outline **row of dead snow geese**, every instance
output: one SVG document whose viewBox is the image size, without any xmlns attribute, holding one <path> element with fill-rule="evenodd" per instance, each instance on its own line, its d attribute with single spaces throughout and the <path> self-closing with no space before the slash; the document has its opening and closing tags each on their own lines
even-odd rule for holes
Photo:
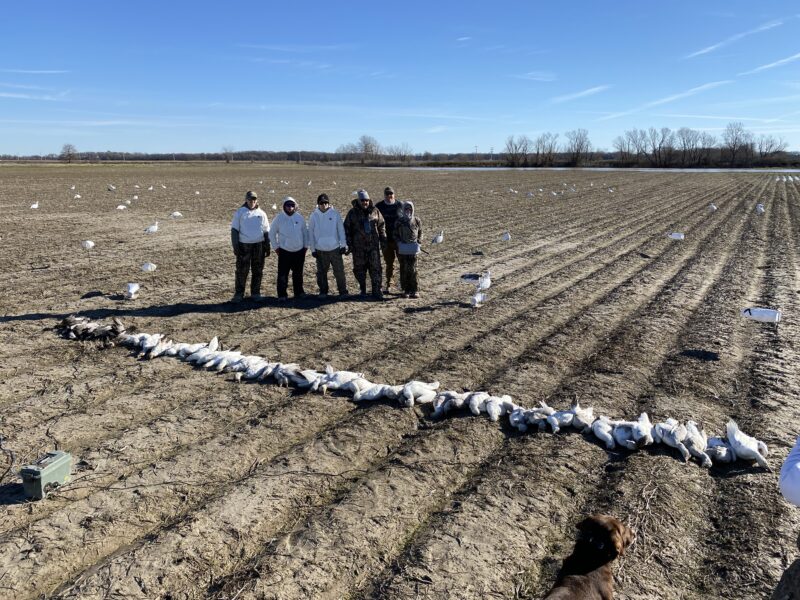
<svg viewBox="0 0 800 600">
<path fill-rule="evenodd" d="M 643 413 L 635 420 L 616 420 L 603 415 L 595 417 L 593 407 L 582 407 L 577 403 L 564 410 L 558 410 L 542 402 L 536 408 L 526 408 L 515 403 L 509 395 L 494 395 L 484 391 L 470 392 L 441 391 L 439 382 L 410 381 L 399 386 L 370 382 L 362 373 L 335 370 L 329 365 L 322 371 L 306 369 L 295 363 L 272 362 L 263 357 L 223 349 L 217 337 L 206 343 L 183 343 L 174 341 L 161 334 L 127 333 L 122 322 L 115 318 L 110 326 L 72 315 L 60 322 L 59 331 L 69 339 L 100 339 L 132 348 L 140 358 L 175 357 L 199 368 L 222 372 L 233 372 L 236 380 L 263 381 L 271 379 L 280 385 L 293 385 L 301 389 L 320 392 L 339 391 L 350 393 L 356 402 L 385 398 L 398 401 L 404 408 L 419 404 L 432 404 L 434 417 L 441 417 L 455 410 L 466 408 L 474 415 L 487 414 L 493 422 L 506 415 L 511 426 L 523 433 L 534 427 L 541 432 L 549 430 L 554 433 L 569 427 L 594 436 L 610 450 L 618 447 L 629 450 L 637 450 L 649 445 L 663 444 L 677 450 L 686 463 L 694 456 L 702 467 L 711 467 L 713 463 L 731 463 L 738 459 L 757 462 L 760 467 L 769 468 L 765 458 L 769 452 L 766 444 L 742 432 L 732 419 L 726 425 L 726 438 L 708 435 L 691 419 L 684 424 L 672 418 L 653 424 L 647 413 Z"/>
</svg>

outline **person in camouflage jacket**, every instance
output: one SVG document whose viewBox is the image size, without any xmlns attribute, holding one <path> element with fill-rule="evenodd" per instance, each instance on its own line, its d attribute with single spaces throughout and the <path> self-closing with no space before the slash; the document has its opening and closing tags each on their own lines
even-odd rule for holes
<svg viewBox="0 0 800 600">
<path fill-rule="evenodd" d="M 353 207 L 348 213 L 344 222 L 345 233 L 348 247 L 352 253 L 353 259 L 353 272 L 359 284 L 362 297 L 366 295 L 366 275 L 370 275 L 372 296 L 378 299 L 382 299 L 381 286 L 382 282 L 381 251 L 386 246 L 387 240 L 385 222 L 380 212 L 373 204 L 366 190 L 357 191 L 357 198 L 353 200 Z"/>
</svg>

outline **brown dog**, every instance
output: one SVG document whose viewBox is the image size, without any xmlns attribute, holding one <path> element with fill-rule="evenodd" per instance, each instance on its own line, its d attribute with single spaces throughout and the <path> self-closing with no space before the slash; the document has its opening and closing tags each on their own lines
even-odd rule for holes
<svg viewBox="0 0 800 600">
<path fill-rule="evenodd" d="M 544 600 L 613 600 L 613 576 L 610 565 L 616 557 L 622 554 L 635 538 L 634 533 L 624 524 L 613 516 L 597 514 L 584 519 L 578 526 L 579 533 L 573 553 L 565 559 L 557 578 L 555 586 Z"/>
</svg>

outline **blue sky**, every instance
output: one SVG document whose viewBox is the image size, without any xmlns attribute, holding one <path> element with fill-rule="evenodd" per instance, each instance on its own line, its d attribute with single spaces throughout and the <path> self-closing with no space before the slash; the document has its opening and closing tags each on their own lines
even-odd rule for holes
<svg viewBox="0 0 800 600">
<path fill-rule="evenodd" d="M 157 2 L 46 1 L 37 3 L 11 3 L 4 6 L 0 29 L 0 154 L 58 153 L 64 143 L 73 143 L 80 151 L 217 152 L 225 145 L 238 150 L 332 150 L 367 133 L 386 145 L 406 143 L 416 152 L 463 152 L 501 150 L 509 134 L 530 136 L 585 127 L 595 148 L 611 148 L 614 137 L 633 127 L 691 127 L 719 135 L 729 121 L 742 121 L 750 132 L 784 137 L 792 150 L 800 150 L 800 8 L 796 2 L 709 1 L 643 2 L 399 2 Z"/>
</svg>

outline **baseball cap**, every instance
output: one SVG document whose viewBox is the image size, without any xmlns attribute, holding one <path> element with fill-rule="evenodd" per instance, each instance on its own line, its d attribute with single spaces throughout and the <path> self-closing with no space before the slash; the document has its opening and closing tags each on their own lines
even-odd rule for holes
<svg viewBox="0 0 800 600">
<path fill-rule="evenodd" d="M 329 198 L 327 194 L 323 193 L 318 196 L 317 200 L 317 204 L 323 203 L 324 202 L 328 202 L 329 204 Z"/>
<path fill-rule="evenodd" d="M 371 198 L 370 197 L 367 191 L 363 189 L 359 189 L 357 192 L 357 196 L 359 200 L 368 200 Z"/>
<path fill-rule="evenodd" d="M 395 192 L 392 187 L 387 186 L 384 190 L 384 195 L 392 194 L 396 193 Z"/>
<path fill-rule="evenodd" d="M 247 191 L 245 195 L 245 200 L 257 199 L 258 197 L 255 191 Z"/>
</svg>

